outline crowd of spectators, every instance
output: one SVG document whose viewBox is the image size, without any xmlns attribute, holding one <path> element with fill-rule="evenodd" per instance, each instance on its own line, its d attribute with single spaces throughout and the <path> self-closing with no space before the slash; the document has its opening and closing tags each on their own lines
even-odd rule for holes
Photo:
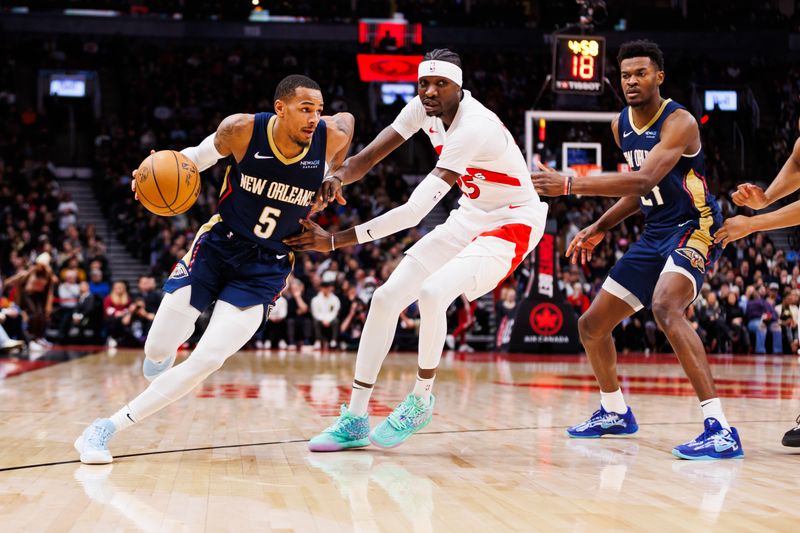
<svg viewBox="0 0 800 533">
<path fill-rule="evenodd" d="M 0 317 L 11 339 L 22 339 L 46 347 L 50 341 L 141 345 L 160 299 L 157 286 L 188 249 L 198 228 L 214 213 L 225 164 L 219 164 L 204 173 L 200 198 L 187 214 L 169 218 L 153 217 L 130 194 L 131 171 L 151 149 L 178 149 L 200 142 L 227 114 L 271 109 L 272 88 L 286 73 L 307 73 L 322 85 L 327 112 L 350 111 L 358 118 L 353 150 L 359 150 L 393 119 L 403 103 L 383 104 L 375 88 L 359 82 L 353 62 L 341 61 L 341 52 L 303 44 L 291 49 L 212 43 L 163 47 L 146 42 L 105 39 L 70 38 L 35 41 L 24 52 L 29 60 L 43 67 L 103 68 L 107 92 L 114 95 L 90 134 L 93 141 L 94 191 L 116 237 L 149 270 L 132 290 L 111 275 L 104 244 L 92 225 L 82 224 L 77 204 L 61 190 L 43 150 L 53 138 L 47 116 L 15 103 L 14 87 L 0 85 L 0 117 L 7 135 L 0 138 L 0 216 L 4 222 L 0 246 L 5 311 Z M 372 293 L 402 260 L 404 250 L 429 228 L 415 228 L 388 238 L 330 254 L 303 254 L 286 290 L 273 306 L 267 326 L 252 340 L 255 347 L 352 349 L 358 344 Z M 710 352 L 797 351 L 798 254 L 777 249 L 763 234 L 729 247 L 689 314 Z M 499 114 L 523 145 L 524 113 L 536 97 L 533 80 L 543 80 L 550 65 L 541 53 L 502 53 L 473 50 L 464 54 L 465 86 Z M 404 202 L 416 178 L 431 169 L 436 158 L 425 139 L 415 139 L 373 170 L 362 182 L 346 187 L 347 205 L 330 208 L 318 216 L 318 223 L 332 230 L 351 226 Z M 531 269 L 529 258 L 489 304 L 475 305 L 458 300 L 451 308 L 449 346 L 466 350 L 480 332 L 484 348 L 502 345 Z M 642 219 L 636 215 L 608 234 L 589 265 L 578 267 L 562 261 L 561 288 L 578 315 L 586 310 L 612 264 L 639 237 Z M 788 154 L 796 132 L 798 108 L 787 96 L 799 90 L 797 69 L 784 72 L 774 89 L 782 96 L 774 101 L 779 124 L 772 143 L 764 146 L 762 179 L 770 180 Z M 577 230 L 597 219 L 610 205 L 610 200 L 566 198 L 551 202 L 551 214 L 557 222 L 561 252 Z M 703 130 L 710 189 L 719 196 L 725 216 L 737 212 L 726 196 L 734 182 L 744 179 L 731 168 L 725 145 L 716 141 L 712 130 Z M 620 326 L 616 338 L 621 350 L 668 349 L 649 314 L 642 311 Z M 677 100 L 688 101 L 685 80 L 732 75 L 728 63 L 682 61 L 674 58 L 677 74 L 667 80 Z M 414 349 L 419 311 L 412 305 L 398 321 L 397 347 Z M 736 72 L 736 77 L 755 80 L 769 68 L 756 62 Z M 1 85 L 14 78 L 14 62 L 3 66 Z M 455 190 L 443 202 L 451 207 L 459 195 Z"/>
</svg>

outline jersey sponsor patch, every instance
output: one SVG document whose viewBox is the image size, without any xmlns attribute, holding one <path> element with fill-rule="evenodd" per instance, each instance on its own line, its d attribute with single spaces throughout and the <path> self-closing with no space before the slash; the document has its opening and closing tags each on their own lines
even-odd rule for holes
<svg viewBox="0 0 800 533">
<path fill-rule="evenodd" d="M 176 265 L 169 277 L 171 279 L 180 279 L 188 277 L 189 273 L 185 265 L 181 262 Z"/>
<path fill-rule="evenodd" d="M 674 250 L 689 260 L 692 267 L 697 269 L 700 273 L 705 273 L 706 269 L 706 261 L 704 257 L 697 251 L 692 248 L 685 247 Z"/>
</svg>

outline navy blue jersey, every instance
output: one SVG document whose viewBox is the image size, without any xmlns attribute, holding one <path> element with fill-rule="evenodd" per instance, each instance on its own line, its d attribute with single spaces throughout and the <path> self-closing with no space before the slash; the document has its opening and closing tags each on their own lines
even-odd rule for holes
<svg viewBox="0 0 800 533">
<path fill-rule="evenodd" d="M 712 228 L 721 222 L 721 214 L 715 198 L 709 194 L 704 175 L 704 155 L 701 147 L 695 154 L 682 155 L 678 162 L 647 195 L 640 197 L 640 206 L 645 218 L 645 232 L 671 231 L 678 227 L 697 230 L 688 235 L 682 245 L 690 246 L 706 254 L 711 243 Z M 624 156 L 632 170 L 638 171 L 649 153 L 660 140 L 660 134 L 662 126 L 667 117 L 675 111 L 684 107 L 667 98 L 662 104 L 660 108 L 649 124 L 641 129 L 636 128 L 633 124 L 630 107 L 624 108 L 619 116 L 618 132 Z"/>
<path fill-rule="evenodd" d="M 326 162 L 327 131 L 325 121 L 320 121 L 308 147 L 296 157 L 288 159 L 283 156 L 276 146 L 272 137 L 272 130 L 277 117 L 272 113 L 264 112 L 255 114 L 253 134 L 243 159 L 238 164 L 232 156 L 221 190 L 218 212 L 227 227 L 240 236 L 269 250 L 280 253 L 288 252 L 290 248 L 282 243 L 282 239 L 302 230 L 298 220 L 307 217 L 315 194 L 323 180 Z"/>
</svg>

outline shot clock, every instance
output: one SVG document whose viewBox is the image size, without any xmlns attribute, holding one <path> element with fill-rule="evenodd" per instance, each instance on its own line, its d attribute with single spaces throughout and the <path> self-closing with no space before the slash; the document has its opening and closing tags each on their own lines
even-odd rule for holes
<svg viewBox="0 0 800 533">
<path fill-rule="evenodd" d="M 556 92 L 594 95 L 603 93 L 603 85 L 605 58 L 605 37 L 558 35 L 555 37 L 553 57 L 553 89 Z"/>
</svg>

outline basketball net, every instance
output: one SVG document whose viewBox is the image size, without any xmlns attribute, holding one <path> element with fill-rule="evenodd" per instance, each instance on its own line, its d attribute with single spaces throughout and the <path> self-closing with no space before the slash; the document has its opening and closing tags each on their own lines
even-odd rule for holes
<svg viewBox="0 0 800 533">
<path fill-rule="evenodd" d="M 596 173 L 602 170 L 600 166 L 595 164 L 575 164 L 568 167 L 573 171 L 575 176 L 582 178 L 592 173 Z"/>
</svg>

